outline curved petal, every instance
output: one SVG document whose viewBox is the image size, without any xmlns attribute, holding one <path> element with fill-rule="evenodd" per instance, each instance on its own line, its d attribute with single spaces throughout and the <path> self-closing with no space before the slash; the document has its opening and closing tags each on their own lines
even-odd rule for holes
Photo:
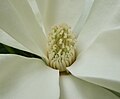
<svg viewBox="0 0 120 99">
<path fill-rule="evenodd" d="M 79 19 L 74 27 L 73 31 L 76 33 L 75 37 L 76 35 L 76 39 L 79 35 L 79 34 L 83 27 L 86 22 L 89 15 L 94 2 L 94 0 L 85 0 L 84 6 L 81 16 L 80 15 Z"/>
<path fill-rule="evenodd" d="M 101 87 L 87 82 L 82 80 L 78 79 L 75 77 L 68 75 L 70 76 L 61 76 L 60 79 L 61 92 L 61 96 L 60 99 L 119 99 L 119 98 L 109 91 Z"/>
<path fill-rule="evenodd" d="M 37 6 L 39 6 L 37 2 L 35 1 L 37 0 L 27 0 L 30 6 L 31 7 L 37 21 L 39 25 L 42 29 L 45 36 L 47 37 L 46 29 L 45 28 L 45 24 L 43 19 L 44 19 L 42 15 L 41 14 L 41 10 L 39 10 L 39 7 Z M 39 1 L 40 1 L 41 0 L 39 0 Z"/>
<path fill-rule="evenodd" d="M 32 9 L 29 4 L 26 0 L 0 0 L 0 26 L 2 30 L 3 30 L 11 36 L 17 41 L 30 50 L 35 54 L 42 56 L 42 57 L 45 56 L 46 42 L 46 38 L 44 34 L 42 29 L 37 22 L 37 19 L 36 21 L 33 11 L 32 13 Z"/>
<path fill-rule="evenodd" d="M 48 8 L 49 0 L 35 0 L 38 6 L 39 12 L 41 13 L 42 21 L 44 25 L 46 37 L 48 37 L 47 33 L 48 34 L 49 33 L 47 25 L 46 17 Z M 31 0 L 31 1 L 32 1 L 33 0 Z M 51 1 L 52 1 L 53 0 L 51 0 Z"/>
<path fill-rule="evenodd" d="M 84 0 L 73 0 L 75 1 L 69 0 L 50 0 L 50 1 L 48 0 L 48 4 L 46 10 L 47 8 L 46 13 L 46 19 L 45 17 L 46 23 L 48 28 L 52 28 L 50 27 L 56 24 L 66 23 L 72 27 L 74 27 L 76 23 L 79 19 L 80 16 L 83 9 L 84 4 Z"/>
<path fill-rule="evenodd" d="M 79 46 L 78 51 L 78 53 L 80 53 L 88 48 L 91 43 L 99 34 L 100 33 L 103 31 L 116 27 L 120 26 L 120 7 L 119 3 L 120 5 L 120 0 L 94 0 L 94 4 L 93 4 L 91 12 L 86 22 L 86 23 L 82 29 L 82 30 L 79 35 L 78 39 L 77 46 Z"/>
<path fill-rule="evenodd" d="M 25 57 L 14 55 L 10 55 L 0 54 L 0 99 L 58 99 L 59 97 L 59 72 L 48 67 L 41 61 L 43 60 L 35 59 L 25 58 Z M 54 91 L 51 91 L 52 90 Z"/>
<path fill-rule="evenodd" d="M 22 50 L 30 52 L 32 52 L 26 48 L 14 39 L 6 33 L 1 29 L 0 30 L 0 43 L 2 43 L 9 46 Z"/>
<path fill-rule="evenodd" d="M 41 0 L 36 0 L 37 4 L 43 18 L 44 20 L 47 9 L 49 1 L 50 0 L 43 0 L 45 1 Z"/>
<path fill-rule="evenodd" d="M 113 90 L 120 92 L 120 26 L 118 29 L 114 29 L 107 31 L 106 31 L 102 33 L 98 37 L 88 49 L 88 50 L 83 53 L 79 56 L 77 60 L 69 69 L 72 73 L 74 75 L 80 78 L 88 81 L 99 85 L 110 89 Z"/>
</svg>

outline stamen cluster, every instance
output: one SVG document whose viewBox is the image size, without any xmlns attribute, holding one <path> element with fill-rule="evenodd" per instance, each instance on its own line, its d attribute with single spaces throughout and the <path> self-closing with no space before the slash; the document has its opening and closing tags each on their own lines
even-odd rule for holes
<svg viewBox="0 0 120 99">
<path fill-rule="evenodd" d="M 49 33 L 48 42 L 48 51 L 47 49 L 48 64 L 49 66 L 55 69 L 58 69 L 60 71 L 66 71 L 66 67 L 70 66 L 75 60 L 76 57 L 75 52 L 75 37 L 74 37 L 70 27 L 66 24 L 62 24 L 60 25 L 59 25 L 52 27 L 52 31 Z"/>
</svg>

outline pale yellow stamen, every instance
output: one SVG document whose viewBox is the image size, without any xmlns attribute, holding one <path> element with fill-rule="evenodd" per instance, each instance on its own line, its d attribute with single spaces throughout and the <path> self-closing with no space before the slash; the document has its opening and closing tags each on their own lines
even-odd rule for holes
<svg viewBox="0 0 120 99">
<path fill-rule="evenodd" d="M 48 45 L 47 52 L 48 62 L 47 62 L 49 66 L 60 71 L 60 72 L 65 71 L 66 71 L 66 67 L 70 66 L 75 60 L 76 59 L 75 50 L 75 37 L 74 37 L 70 27 L 66 24 L 63 24 L 59 25 L 52 27 L 52 30 L 49 34 L 48 41 Z"/>
</svg>

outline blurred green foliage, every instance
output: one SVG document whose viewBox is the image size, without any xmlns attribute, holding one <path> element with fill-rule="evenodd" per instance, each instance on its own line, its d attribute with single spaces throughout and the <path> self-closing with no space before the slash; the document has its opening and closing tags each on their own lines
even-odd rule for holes
<svg viewBox="0 0 120 99">
<path fill-rule="evenodd" d="M 41 57 L 37 55 L 24 51 L 14 48 L 11 47 L 3 44 L 1 42 L 0 45 L 0 54 L 14 54 L 21 55 L 27 57 L 36 58 L 40 58 L 41 60 Z"/>
</svg>

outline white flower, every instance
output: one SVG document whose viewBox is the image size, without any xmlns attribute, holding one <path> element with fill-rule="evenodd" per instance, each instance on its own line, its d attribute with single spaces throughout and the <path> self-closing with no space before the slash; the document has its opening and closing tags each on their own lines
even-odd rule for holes
<svg viewBox="0 0 120 99">
<path fill-rule="evenodd" d="M 63 75 L 59 76 L 59 71 L 46 66 L 45 62 L 42 60 L 34 58 L 28 58 L 21 56 L 17 55 L 5 54 L 0 54 L 0 99 L 60 99 L 78 99 L 120 99 L 118 97 L 106 89 L 105 88 L 119 92 L 120 92 L 120 29 L 120 17 L 120 0 L 83 0 L 21 0 L 0 0 L 0 42 L 7 45 L 23 50 L 36 54 L 43 58 L 46 58 L 46 53 L 47 37 L 50 27 L 55 24 L 64 23 L 62 22 L 69 24 L 72 28 L 76 36 L 77 40 L 76 47 L 77 45 L 77 58 L 75 62 L 71 66 L 66 69 L 71 72 L 71 75 Z"/>
</svg>

